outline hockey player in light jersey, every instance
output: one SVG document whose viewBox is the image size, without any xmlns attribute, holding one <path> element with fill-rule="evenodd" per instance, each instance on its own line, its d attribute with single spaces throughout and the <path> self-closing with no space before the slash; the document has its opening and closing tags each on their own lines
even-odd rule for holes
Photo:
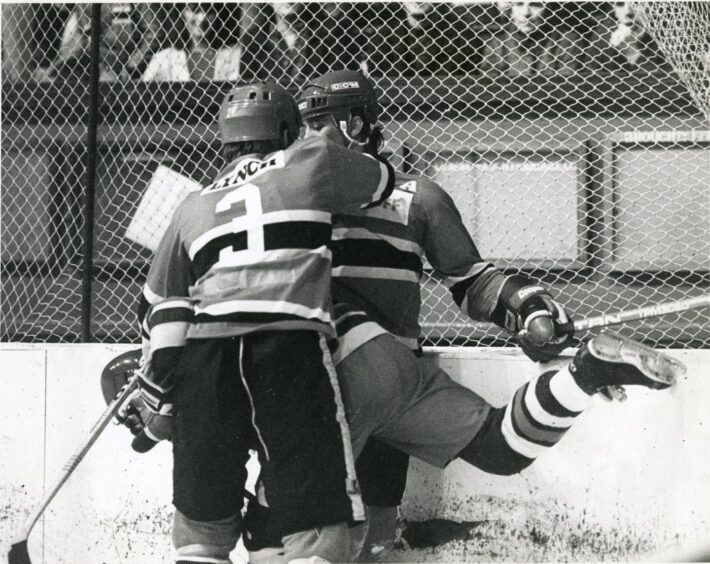
<svg viewBox="0 0 710 564">
<path fill-rule="evenodd" d="M 519 390 L 507 406 L 495 409 L 471 391 L 457 384 L 433 364 L 420 362 L 410 350 L 356 308 L 342 302 L 334 307 L 340 346 L 337 354 L 338 376 L 349 421 L 354 453 L 359 452 L 368 436 L 373 435 L 407 453 L 441 467 L 457 457 L 489 472 L 506 475 L 521 471 L 547 449 L 555 445 L 590 401 L 593 394 L 609 385 L 639 385 L 660 389 L 670 386 L 682 370 L 680 364 L 632 341 L 610 335 L 604 335 L 585 345 L 568 368 L 544 374 Z M 283 562 L 289 557 L 279 545 L 282 535 L 274 515 L 278 509 L 270 498 L 270 510 L 261 511 L 260 505 L 250 503 L 246 522 L 245 539 L 252 562 Z M 153 305 L 146 319 L 146 327 L 153 337 L 154 357 L 161 358 L 156 352 L 166 348 L 165 335 L 180 335 L 177 320 L 181 314 L 189 318 L 189 303 L 178 298 Z M 529 319 L 534 314 L 519 311 L 511 314 L 514 324 L 534 328 Z M 170 389 L 165 380 L 159 380 L 154 388 Z M 169 374 L 169 370 L 155 370 L 154 374 Z M 364 560 L 371 560 L 373 555 L 365 553 Z"/>
<path fill-rule="evenodd" d="M 534 361 L 546 361 L 558 355 L 569 344 L 571 337 L 553 335 L 553 323 L 566 321 L 564 310 L 541 285 L 524 275 L 507 276 L 481 257 L 451 197 L 437 184 L 427 178 L 397 172 L 394 193 L 384 204 L 375 209 L 334 217 L 333 248 L 333 293 L 335 301 L 350 303 L 360 308 L 412 350 L 417 350 L 420 333 L 419 318 L 421 305 L 420 282 L 425 258 L 450 290 L 452 298 L 466 316 L 474 320 L 492 321 L 512 333 L 527 335 L 519 341 L 523 349 Z M 309 81 L 297 99 L 305 127 L 305 137 L 321 136 L 373 155 L 381 149 L 383 137 L 376 125 L 379 115 L 378 101 L 372 85 L 360 72 L 334 71 Z M 393 538 L 396 510 L 401 501 L 406 481 L 408 458 L 388 447 L 374 441 L 368 444 L 357 465 L 364 500 L 372 507 L 373 520 L 390 530 L 381 534 Z M 545 324 L 533 323 L 536 335 L 526 331 L 535 318 L 546 318 Z"/>
<path fill-rule="evenodd" d="M 155 411 L 164 412 L 173 404 L 173 499 L 176 510 L 173 537 L 179 563 L 200 562 L 227 563 L 238 538 L 248 448 L 258 448 L 264 488 L 289 558 L 316 556 L 341 561 L 349 542 L 348 522 L 362 511 L 343 411 L 337 408 L 339 395 L 326 338 L 335 336 L 331 313 L 331 213 L 354 211 L 385 200 L 393 191 L 393 171 L 387 163 L 318 138 L 295 142 L 301 121 L 292 95 L 275 84 L 257 83 L 235 88 L 227 94 L 220 109 L 219 126 L 226 166 L 211 185 L 188 196 L 174 214 L 151 264 L 138 317 L 143 319 L 150 305 L 158 313 L 165 298 L 183 298 L 179 308 L 164 307 L 169 322 L 193 307 L 183 351 L 177 348 L 184 337 L 168 323 L 158 337 L 177 340 L 150 358 L 156 374 L 164 373 L 179 353 L 178 368 L 168 370 L 176 385 L 172 388 L 146 379 L 142 381 L 144 395 Z"/>
</svg>

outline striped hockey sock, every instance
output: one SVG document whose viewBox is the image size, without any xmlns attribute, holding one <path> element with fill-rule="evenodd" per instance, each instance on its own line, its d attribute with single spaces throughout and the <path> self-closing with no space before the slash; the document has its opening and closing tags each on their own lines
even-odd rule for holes
<svg viewBox="0 0 710 564">
<path fill-rule="evenodd" d="M 489 473 L 508 475 L 519 472 L 531 464 L 538 456 L 557 443 L 591 401 L 591 396 L 578 387 L 567 367 L 557 372 L 547 372 L 518 389 L 511 401 L 503 408 L 491 409 L 486 421 L 474 439 L 460 452 L 459 457 Z"/>
</svg>

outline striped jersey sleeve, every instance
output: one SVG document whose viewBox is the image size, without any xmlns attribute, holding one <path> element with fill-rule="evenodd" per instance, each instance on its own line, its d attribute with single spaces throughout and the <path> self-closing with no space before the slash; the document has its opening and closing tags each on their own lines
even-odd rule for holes
<svg viewBox="0 0 710 564">
<path fill-rule="evenodd" d="M 172 394 L 174 386 L 175 372 L 178 367 L 182 350 L 186 342 L 188 328 L 194 319 L 193 304 L 186 298 L 169 298 L 150 307 L 144 320 L 143 325 L 145 332 L 143 339 L 143 348 L 149 361 L 149 369 L 139 377 L 142 396 L 147 406 L 153 411 L 162 415 L 170 415 L 172 411 Z"/>
<path fill-rule="evenodd" d="M 138 309 L 138 319 L 142 335 L 145 336 L 146 330 L 144 326 L 146 315 L 150 306 L 168 298 L 177 296 L 182 297 L 188 297 L 192 271 L 189 257 L 180 233 L 180 222 L 185 208 L 193 198 L 189 196 L 175 212 L 157 249 L 152 260 L 145 284 L 141 293 Z"/>
</svg>

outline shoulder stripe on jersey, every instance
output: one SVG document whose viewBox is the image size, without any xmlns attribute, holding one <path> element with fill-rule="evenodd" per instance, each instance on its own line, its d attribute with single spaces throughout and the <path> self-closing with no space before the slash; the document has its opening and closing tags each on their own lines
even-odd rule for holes
<svg viewBox="0 0 710 564">
<path fill-rule="evenodd" d="M 331 246 L 331 223 L 300 221 L 289 221 L 263 225 L 263 240 L 265 252 L 284 249 L 317 249 Z M 198 251 L 192 259 L 194 267 L 196 278 L 201 277 L 215 264 L 219 261 L 221 250 L 231 247 L 232 252 L 248 251 L 249 247 L 249 237 L 246 231 L 231 233 L 220 236 L 210 241 Z M 243 256 L 243 260 L 237 260 L 232 266 L 239 264 L 247 264 L 262 260 L 261 253 L 254 251 Z"/>
<path fill-rule="evenodd" d="M 331 317 L 330 312 L 317 308 L 312 308 L 299 304 L 281 301 L 259 300 L 231 300 L 202 307 L 195 306 L 196 317 L 202 315 L 217 316 L 230 314 L 238 312 L 241 313 L 276 313 L 280 312 L 297 316 L 301 318 L 313 319 L 317 319 L 327 323 L 331 323 Z"/>
<path fill-rule="evenodd" d="M 385 241 L 373 239 L 342 239 L 332 241 L 333 259 L 333 267 L 344 266 L 387 267 L 387 268 L 408 270 L 420 275 L 423 267 L 421 258 L 416 253 L 398 250 Z"/>
<path fill-rule="evenodd" d="M 392 194 L 395 184 L 395 173 L 393 168 L 390 163 L 383 159 L 377 159 L 380 167 L 380 181 L 370 203 L 362 205 L 361 208 L 369 208 L 378 205 Z"/>
<path fill-rule="evenodd" d="M 312 210 L 291 210 L 287 211 L 277 211 L 236 218 L 224 224 L 215 227 L 207 231 L 200 236 L 190 245 L 189 258 L 193 261 L 196 254 L 213 240 L 223 236 L 245 232 L 251 228 L 257 228 L 262 225 L 286 222 L 311 222 L 331 224 L 332 213 Z"/>
<path fill-rule="evenodd" d="M 382 240 L 386 242 L 390 245 L 401 251 L 414 253 L 420 256 L 423 254 L 423 249 L 418 243 L 404 239 L 390 236 L 379 233 L 375 233 L 367 228 L 359 227 L 342 227 L 338 228 L 334 228 L 332 236 L 333 240 L 355 240 L 359 239 L 366 240 Z"/>
<path fill-rule="evenodd" d="M 387 280 L 396 280 L 406 282 L 419 283 L 419 275 L 413 271 L 400 269 L 371 267 L 353 266 L 340 266 L 332 268 L 332 273 L 333 277 L 365 278 Z"/>
</svg>

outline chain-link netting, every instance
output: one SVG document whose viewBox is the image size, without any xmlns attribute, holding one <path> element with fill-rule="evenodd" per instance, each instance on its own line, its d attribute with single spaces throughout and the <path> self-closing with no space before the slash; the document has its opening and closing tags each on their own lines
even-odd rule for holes
<svg viewBox="0 0 710 564">
<path fill-rule="evenodd" d="M 136 341 L 135 310 L 157 232 L 181 196 L 192 187 L 207 184 L 221 167 L 215 119 L 222 95 L 237 81 L 275 79 L 296 93 L 306 78 L 337 68 L 363 69 L 378 86 L 388 155 L 399 170 L 431 176 L 451 194 L 482 255 L 510 273 L 524 272 L 548 285 L 566 307 L 581 317 L 706 294 L 710 275 L 710 162 L 708 8 L 703 3 L 668 1 L 636 4 L 603 2 L 355 3 L 102 4 L 100 17 L 98 127 L 94 161 L 88 117 L 91 111 L 91 4 L 2 4 L 2 321 L 0 338 L 5 341 L 80 341 L 83 309 L 91 296 L 90 333 L 95 341 Z M 435 273 L 425 270 L 422 283 L 424 344 L 503 344 L 509 341 L 496 327 L 464 319 Z M 709 346 L 708 311 L 696 310 L 628 325 L 622 331 L 650 343 L 674 346 Z M 82 285 L 87 169 L 97 167 L 91 288 Z"/>
</svg>

